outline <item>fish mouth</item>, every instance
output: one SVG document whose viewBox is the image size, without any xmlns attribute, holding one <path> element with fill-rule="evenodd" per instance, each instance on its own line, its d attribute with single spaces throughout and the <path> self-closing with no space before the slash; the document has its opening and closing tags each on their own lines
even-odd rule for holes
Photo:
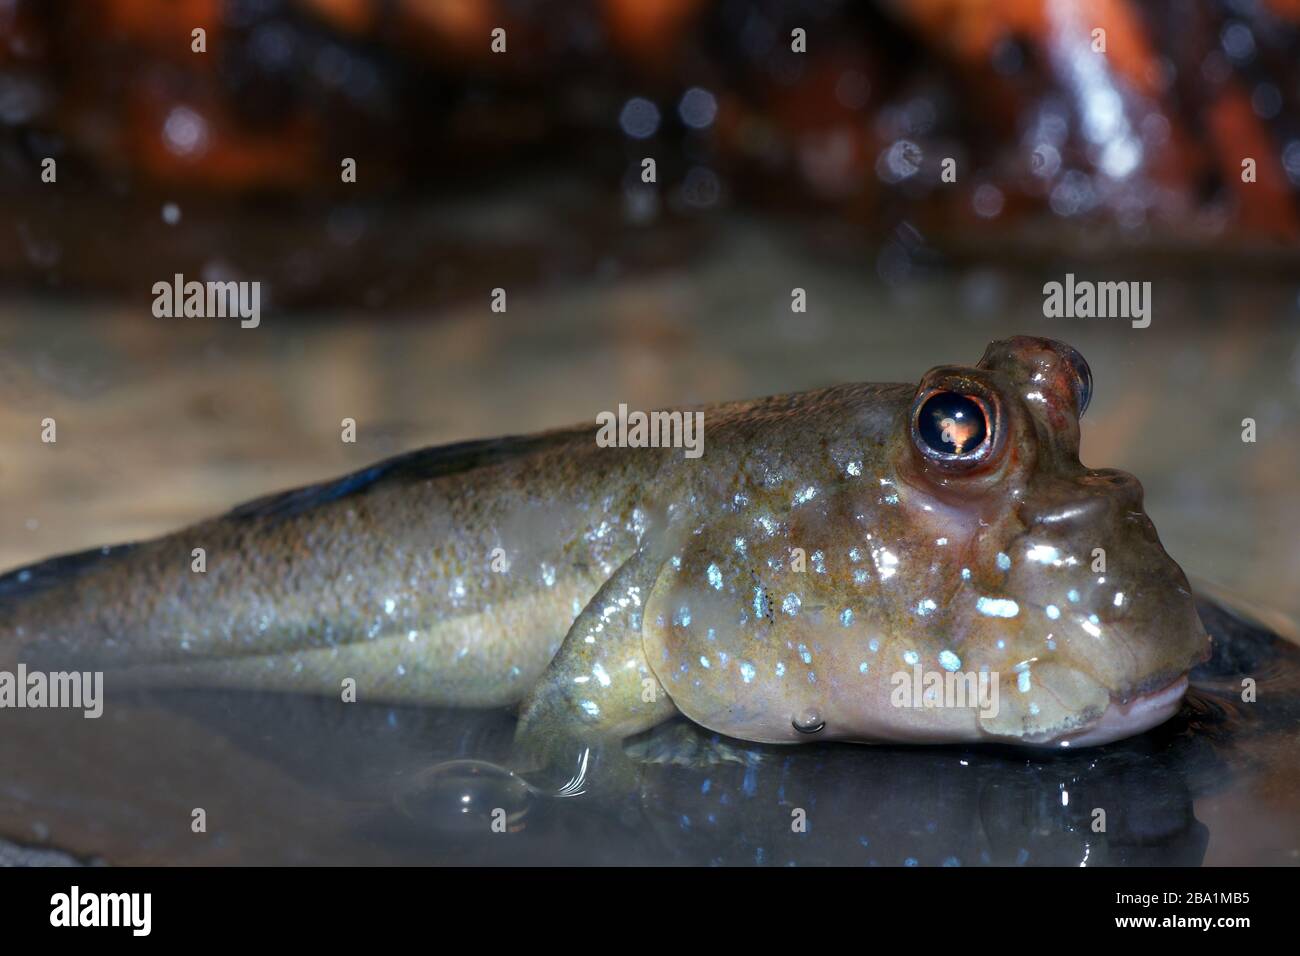
<svg viewBox="0 0 1300 956">
<path fill-rule="evenodd" d="M 1122 702 L 1112 698 L 1108 706 L 1099 718 L 1082 730 L 1065 735 L 1055 742 L 1062 747 L 1082 747 L 1097 746 L 1140 734 L 1165 722 L 1180 710 L 1182 700 L 1189 686 L 1188 674 L 1184 673 L 1164 687 Z"/>
</svg>

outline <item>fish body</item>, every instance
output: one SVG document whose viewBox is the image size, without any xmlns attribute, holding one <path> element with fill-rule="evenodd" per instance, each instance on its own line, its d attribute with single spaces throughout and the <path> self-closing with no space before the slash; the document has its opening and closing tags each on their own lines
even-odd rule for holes
<svg viewBox="0 0 1300 956">
<path fill-rule="evenodd" d="M 704 454 L 696 459 L 673 447 L 602 448 L 594 426 L 417 451 L 332 482 L 275 495 L 154 541 L 52 560 L 0 578 L 0 658 L 105 669 L 132 681 L 338 693 L 348 679 L 365 699 L 466 706 L 519 705 L 521 735 L 623 738 L 681 712 L 703 726 L 742 739 L 777 742 L 835 739 L 929 743 L 987 740 L 1033 745 L 1089 745 L 1138 733 L 1176 711 L 1190 667 L 1209 652 L 1185 576 L 1164 551 L 1142 507 L 1141 486 L 1125 472 L 1084 468 L 1078 460 L 1079 420 L 1091 393 L 1091 373 L 1075 349 L 1050 340 L 1020 337 L 992 344 L 976 367 L 939 366 L 915 384 L 857 384 L 703 408 Z"/>
</svg>

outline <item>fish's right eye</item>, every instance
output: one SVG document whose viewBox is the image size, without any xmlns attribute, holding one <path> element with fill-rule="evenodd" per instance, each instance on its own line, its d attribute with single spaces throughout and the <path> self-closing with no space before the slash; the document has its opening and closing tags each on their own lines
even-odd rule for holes
<svg viewBox="0 0 1300 956">
<path fill-rule="evenodd" d="M 927 398 L 918 411 L 916 426 L 919 439 L 933 455 L 948 459 L 964 459 L 978 454 L 991 438 L 990 416 L 985 405 L 979 398 L 951 391 L 939 391 Z"/>
</svg>

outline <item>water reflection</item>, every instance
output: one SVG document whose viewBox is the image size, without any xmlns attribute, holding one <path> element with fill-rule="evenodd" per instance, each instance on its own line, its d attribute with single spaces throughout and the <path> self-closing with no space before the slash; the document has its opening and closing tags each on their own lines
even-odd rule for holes
<svg viewBox="0 0 1300 956">
<path fill-rule="evenodd" d="M 20 844 L 53 846 L 83 859 L 101 855 L 107 862 L 341 863 L 648 863 L 768 865 L 1200 865 L 1212 840 L 1231 843 L 1267 821 L 1278 861 L 1285 861 L 1300 832 L 1298 809 L 1271 807 L 1267 793 L 1293 787 L 1300 712 L 1300 648 L 1205 601 L 1201 613 L 1217 642 L 1214 657 L 1194 673 L 1194 690 L 1180 717 L 1138 739 L 1087 752 L 1032 754 L 999 747 L 896 748 L 842 745 L 783 747 L 742 744 L 676 720 L 632 741 L 617 759 L 592 754 L 589 785 L 577 799 L 554 799 L 511 771 L 513 722 L 509 714 L 340 704 L 317 698 L 226 692 L 153 692 L 110 711 L 99 721 L 21 714 L 26 725 L 0 742 L 0 759 L 6 767 L 0 833 Z M 1237 807 L 1210 826 L 1197 808 L 1226 802 Z M 196 835 L 188 824 L 193 806 L 206 808 L 210 830 Z M 1241 677 L 1257 680 L 1258 703 L 1241 702 Z M 610 766 L 636 768 L 632 778 L 602 776 Z"/>
</svg>

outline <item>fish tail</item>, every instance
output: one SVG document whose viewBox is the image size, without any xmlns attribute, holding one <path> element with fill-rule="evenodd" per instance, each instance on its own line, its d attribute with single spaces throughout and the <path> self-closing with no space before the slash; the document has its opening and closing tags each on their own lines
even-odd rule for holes
<svg viewBox="0 0 1300 956">
<path fill-rule="evenodd" d="M 20 661 L 31 663 L 38 659 L 52 659 L 86 646 L 87 640 L 93 638 L 93 622 L 75 614 L 82 603 L 79 595 L 80 585 L 89 574 L 110 564 L 119 562 L 136 547 L 128 544 L 93 549 L 58 556 L 0 574 L 0 669 L 10 670 Z"/>
</svg>

